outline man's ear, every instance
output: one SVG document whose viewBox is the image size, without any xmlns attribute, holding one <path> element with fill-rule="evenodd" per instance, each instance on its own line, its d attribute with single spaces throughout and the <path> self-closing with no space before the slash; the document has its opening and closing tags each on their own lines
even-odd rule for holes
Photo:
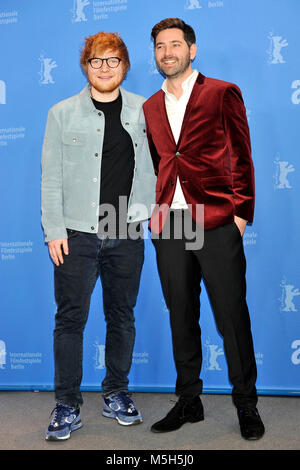
<svg viewBox="0 0 300 470">
<path fill-rule="evenodd" d="M 196 44 L 192 44 L 190 47 L 190 59 L 193 60 L 195 58 L 197 50 L 197 48 Z"/>
</svg>

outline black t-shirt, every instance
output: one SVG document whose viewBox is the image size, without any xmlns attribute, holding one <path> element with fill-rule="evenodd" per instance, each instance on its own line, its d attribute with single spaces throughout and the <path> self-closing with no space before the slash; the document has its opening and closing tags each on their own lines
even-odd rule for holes
<svg viewBox="0 0 300 470">
<path fill-rule="evenodd" d="M 119 213 L 119 196 L 126 196 L 126 210 L 128 205 L 128 199 L 131 191 L 134 167 L 134 151 L 131 137 L 122 125 L 120 117 L 122 106 L 122 98 L 120 93 L 118 98 L 111 102 L 99 102 L 93 99 L 92 100 L 96 108 L 104 113 L 105 119 L 104 139 L 102 155 L 101 176 L 100 204 L 109 204 L 115 208 L 117 221 L 116 228 L 118 234 L 119 222 L 119 217 L 126 222 L 127 215 L 127 211 L 121 211 L 121 216 Z"/>
</svg>

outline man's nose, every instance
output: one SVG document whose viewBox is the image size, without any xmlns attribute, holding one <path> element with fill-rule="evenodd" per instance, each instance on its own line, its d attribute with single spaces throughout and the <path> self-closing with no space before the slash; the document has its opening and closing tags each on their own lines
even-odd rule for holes
<svg viewBox="0 0 300 470">
<path fill-rule="evenodd" d="M 172 57 L 173 57 L 173 51 L 172 46 L 167 46 L 164 51 L 164 56 L 165 58 Z"/>
<path fill-rule="evenodd" d="M 109 67 L 107 63 L 107 61 L 103 61 L 102 68 L 101 66 L 102 71 L 106 72 L 109 71 L 110 68 Z"/>
</svg>

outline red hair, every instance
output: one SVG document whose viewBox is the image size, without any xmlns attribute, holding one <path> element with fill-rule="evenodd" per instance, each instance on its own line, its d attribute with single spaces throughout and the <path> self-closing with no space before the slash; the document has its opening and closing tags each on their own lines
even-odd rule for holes
<svg viewBox="0 0 300 470">
<path fill-rule="evenodd" d="M 125 76 L 130 66 L 129 54 L 126 45 L 120 37 L 118 33 L 112 33 L 100 32 L 96 34 L 85 38 L 85 44 L 82 50 L 80 59 L 80 63 L 84 71 L 86 72 L 88 61 L 91 58 L 101 56 L 106 50 L 110 50 L 115 51 L 122 60 L 124 64 L 124 71 Z"/>
</svg>

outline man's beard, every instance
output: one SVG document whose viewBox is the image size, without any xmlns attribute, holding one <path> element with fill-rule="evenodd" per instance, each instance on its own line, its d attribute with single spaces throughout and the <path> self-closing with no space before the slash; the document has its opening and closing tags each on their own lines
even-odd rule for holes
<svg viewBox="0 0 300 470">
<path fill-rule="evenodd" d="M 121 84 L 124 79 L 125 75 L 124 73 L 121 78 L 115 78 L 109 83 L 105 84 L 105 81 L 102 85 L 98 80 L 89 81 L 90 85 L 96 90 L 101 93 L 110 93 L 116 90 Z"/>
<path fill-rule="evenodd" d="M 190 62 L 190 57 L 188 54 L 187 56 L 183 58 L 179 61 L 175 56 L 175 58 L 177 61 L 172 69 L 168 70 L 168 67 L 164 68 L 163 65 L 165 64 L 158 65 L 160 64 L 156 61 L 157 66 L 159 69 L 166 77 L 171 78 L 176 78 L 185 73 L 186 71 L 189 67 L 191 60 Z M 172 61 L 172 58 L 168 59 Z"/>
</svg>

